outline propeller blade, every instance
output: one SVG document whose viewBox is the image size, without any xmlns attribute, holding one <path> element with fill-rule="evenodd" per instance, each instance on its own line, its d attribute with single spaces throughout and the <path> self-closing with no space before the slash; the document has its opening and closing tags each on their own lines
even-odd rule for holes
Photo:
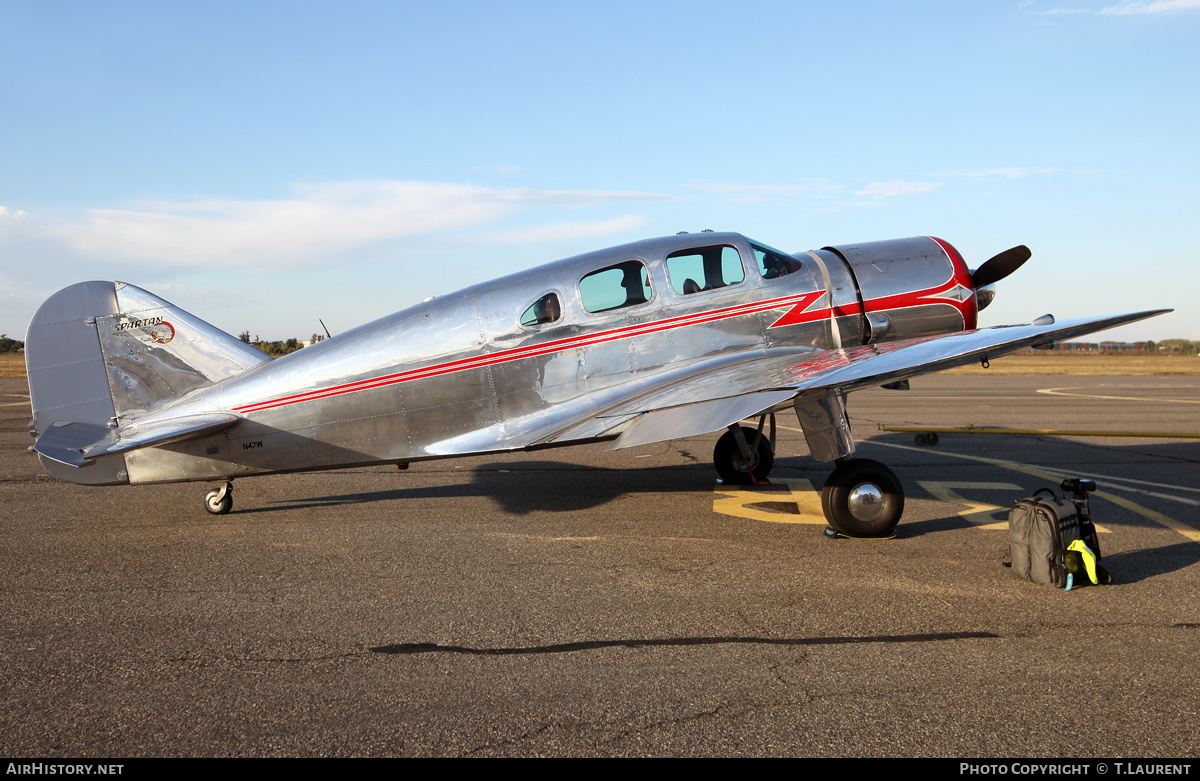
<svg viewBox="0 0 1200 781">
<path fill-rule="evenodd" d="M 1010 275 L 1031 257 L 1031 252 L 1027 246 L 1019 245 L 998 254 L 988 260 L 972 273 L 973 283 L 977 289 L 996 282 Z"/>
</svg>

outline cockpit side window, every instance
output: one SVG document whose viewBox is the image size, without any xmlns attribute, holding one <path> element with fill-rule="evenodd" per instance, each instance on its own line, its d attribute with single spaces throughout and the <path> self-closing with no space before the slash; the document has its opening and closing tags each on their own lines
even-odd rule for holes
<svg viewBox="0 0 1200 781">
<path fill-rule="evenodd" d="M 556 322 L 561 316 L 561 304 L 558 294 L 551 292 L 536 300 L 521 316 L 520 321 L 521 326 L 529 327 Z"/>
<path fill-rule="evenodd" d="M 802 267 L 801 262 L 793 256 L 765 245 L 751 242 L 751 246 L 755 254 L 760 272 L 764 279 L 772 279 L 784 276 L 799 271 Z"/>
<path fill-rule="evenodd" d="M 646 303 L 653 296 L 647 270 L 644 264 L 636 260 L 629 260 L 588 274 L 581 279 L 580 284 L 581 301 L 585 310 L 590 313 L 597 313 Z"/>
<path fill-rule="evenodd" d="M 671 253 L 666 260 L 668 274 L 673 289 L 677 294 L 686 295 L 720 288 L 744 282 L 745 274 L 739 254 L 733 246 L 716 246 L 692 248 Z"/>
</svg>

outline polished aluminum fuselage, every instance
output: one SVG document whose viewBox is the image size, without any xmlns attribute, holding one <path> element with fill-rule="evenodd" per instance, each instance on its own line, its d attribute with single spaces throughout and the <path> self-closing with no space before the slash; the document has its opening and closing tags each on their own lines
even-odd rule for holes
<svg viewBox="0 0 1200 781">
<path fill-rule="evenodd" d="M 629 416 L 604 416 L 605 412 L 697 370 L 787 353 L 803 354 L 973 328 L 975 311 L 968 270 L 950 246 L 928 237 L 845 246 L 798 254 L 800 270 L 775 279 L 764 277 L 746 238 L 738 234 L 705 232 L 644 241 L 570 258 L 427 301 L 284 357 L 257 365 L 131 416 L 140 422 L 228 410 L 242 419 L 227 430 L 165 445 L 104 456 L 100 460 L 124 459 L 104 471 L 132 483 L 228 479 L 246 475 L 411 461 L 572 443 L 615 436 Z M 735 247 L 745 270 L 743 282 L 691 295 L 675 292 L 664 258 L 681 249 L 716 245 Z M 646 264 L 652 294 L 646 303 L 590 314 L 581 302 L 580 280 L 591 271 L 634 258 Z M 536 299 L 556 292 L 563 303 L 558 321 L 537 326 L 521 326 L 520 316 Z M 69 468 L 47 462 L 47 468 L 66 477 Z"/>
</svg>

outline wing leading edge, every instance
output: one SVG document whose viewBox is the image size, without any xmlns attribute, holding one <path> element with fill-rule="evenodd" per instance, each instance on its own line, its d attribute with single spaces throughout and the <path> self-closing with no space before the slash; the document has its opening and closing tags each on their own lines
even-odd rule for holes
<svg viewBox="0 0 1200 781">
<path fill-rule="evenodd" d="M 826 397 L 972 363 L 983 356 L 999 357 L 1036 344 L 1073 338 L 1173 311 L 1166 309 L 1099 317 L 996 327 L 816 353 L 773 355 L 697 372 L 600 414 L 602 418 L 627 417 L 614 449 L 710 433 L 789 402 Z"/>
</svg>

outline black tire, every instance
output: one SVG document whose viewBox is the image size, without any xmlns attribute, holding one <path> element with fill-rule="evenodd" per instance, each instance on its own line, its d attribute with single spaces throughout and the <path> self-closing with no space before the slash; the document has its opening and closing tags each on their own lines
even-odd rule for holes
<svg viewBox="0 0 1200 781">
<path fill-rule="evenodd" d="M 232 507 L 233 502 L 231 489 L 227 490 L 222 498 L 218 498 L 220 495 L 220 489 L 214 489 L 205 495 L 204 506 L 209 514 L 222 515 L 229 513 Z"/>
<path fill-rule="evenodd" d="M 875 538 L 892 536 L 903 512 L 904 496 L 900 482 L 889 468 L 878 462 L 867 459 L 851 459 L 838 465 L 828 477 L 822 490 L 822 507 L 827 520 L 832 528 L 848 537 Z"/>
<path fill-rule="evenodd" d="M 938 445 L 939 441 L 939 435 L 935 432 L 929 432 L 927 435 L 927 441 L 928 445 L 932 447 Z"/>
<path fill-rule="evenodd" d="M 756 430 L 745 427 L 740 428 L 751 450 L 751 461 L 748 467 L 732 431 L 727 431 L 718 441 L 714 449 L 713 459 L 718 475 L 724 484 L 751 484 L 751 471 L 756 480 L 766 480 L 773 467 L 773 449 L 766 436 L 762 436 L 755 450 L 754 443 L 759 434 Z"/>
<path fill-rule="evenodd" d="M 914 438 L 915 444 L 920 447 L 928 446 L 929 442 L 928 437 L 925 433 L 917 433 Z"/>
</svg>

